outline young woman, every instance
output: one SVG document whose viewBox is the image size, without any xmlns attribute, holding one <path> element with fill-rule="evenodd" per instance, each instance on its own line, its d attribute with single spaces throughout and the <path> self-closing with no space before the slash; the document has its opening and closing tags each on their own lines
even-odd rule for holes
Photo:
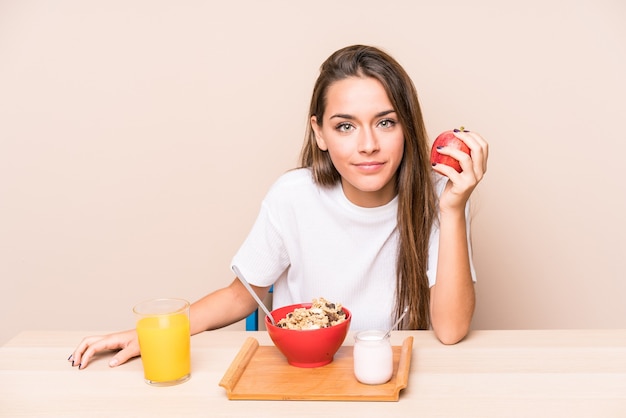
<svg viewBox="0 0 626 418">
<path fill-rule="evenodd" d="M 487 169 L 488 145 L 480 135 L 465 131 L 454 134 L 471 149 L 471 156 L 461 151 L 444 147 L 438 152 L 458 159 L 463 172 L 441 164 L 432 166 L 429 160 L 430 150 L 415 87 L 406 72 L 392 57 L 374 47 L 355 45 L 338 50 L 324 62 L 314 88 L 309 113 L 310 119 L 301 156 L 301 167 L 282 175 L 265 196 L 257 221 L 232 261 L 262 299 L 274 284 L 274 307 L 309 301 L 318 297 L 341 303 L 353 313 L 351 329 L 387 329 L 405 308 L 410 308 L 401 327 L 405 329 L 432 329 L 444 344 L 454 344 L 468 333 L 474 309 L 474 272 L 469 241 L 468 199 Z M 191 305 L 191 334 L 222 327 L 243 319 L 258 306 L 240 281 L 236 278 L 228 287 L 213 292 Z M 114 366 L 140 354 L 135 330 L 123 332 L 85 338 L 69 358 L 73 365 L 83 369 L 96 352 L 120 349 L 109 365 Z"/>
</svg>

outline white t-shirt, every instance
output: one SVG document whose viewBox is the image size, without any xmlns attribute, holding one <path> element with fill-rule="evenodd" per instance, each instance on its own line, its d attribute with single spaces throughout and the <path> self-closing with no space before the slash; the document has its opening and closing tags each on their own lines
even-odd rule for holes
<svg viewBox="0 0 626 418">
<path fill-rule="evenodd" d="M 262 203 L 259 215 L 252 229 L 232 261 L 251 284 L 262 287 L 274 285 L 273 308 L 299 303 L 309 303 L 314 298 L 323 297 L 330 301 L 340 303 L 352 312 L 351 330 L 377 329 L 386 330 L 393 324 L 392 315 L 395 301 L 396 259 L 399 235 L 397 229 L 397 196 L 386 205 L 374 208 L 365 208 L 354 205 L 345 196 L 340 184 L 330 188 L 317 186 L 309 169 L 297 169 L 284 174 L 272 186 Z M 438 228 L 433 228 L 429 245 L 428 275 L 430 287 L 435 284 L 439 237 Z M 438 181 L 437 186 L 438 194 L 442 191 L 445 181 Z M 475 277 L 473 265 L 471 274 Z"/>
</svg>

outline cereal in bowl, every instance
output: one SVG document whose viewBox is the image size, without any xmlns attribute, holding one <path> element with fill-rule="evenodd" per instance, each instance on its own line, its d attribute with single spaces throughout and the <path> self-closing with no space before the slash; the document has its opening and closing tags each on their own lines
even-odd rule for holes
<svg viewBox="0 0 626 418">
<path fill-rule="evenodd" d="M 297 308 L 292 312 L 288 313 L 286 317 L 280 320 L 277 324 L 278 327 L 297 330 L 304 330 L 326 328 L 340 323 L 346 320 L 346 315 L 342 308 L 341 304 L 330 302 L 323 298 L 313 299 L 311 308 Z"/>
</svg>

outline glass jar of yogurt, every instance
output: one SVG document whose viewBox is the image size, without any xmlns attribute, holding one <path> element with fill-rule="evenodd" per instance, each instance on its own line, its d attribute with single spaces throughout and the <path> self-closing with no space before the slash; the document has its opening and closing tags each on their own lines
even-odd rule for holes
<svg viewBox="0 0 626 418">
<path fill-rule="evenodd" d="M 355 376 L 359 382 L 372 385 L 381 384 L 385 383 L 391 379 L 393 372 L 393 353 L 389 335 L 385 335 L 385 331 L 371 330 L 358 332 L 355 336 L 355 341 L 353 350 L 354 368 L 354 372 Z"/>
</svg>

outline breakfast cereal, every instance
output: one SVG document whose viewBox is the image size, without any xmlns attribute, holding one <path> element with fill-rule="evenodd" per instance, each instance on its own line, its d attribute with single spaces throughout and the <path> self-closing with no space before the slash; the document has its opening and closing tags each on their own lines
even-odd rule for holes
<svg viewBox="0 0 626 418">
<path fill-rule="evenodd" d="M 304 330 L 326 328 L 343 322 L 346 318 L 346 314 L 343 310 L 341 304 L 330 302 L 323 298 L 313 299 L 311 308 L 297 308 L 292 312 L 288 313 L 286 317 L 277 322 L 277 326 L 284 328 L 298 330 Z"/>
</svg>

